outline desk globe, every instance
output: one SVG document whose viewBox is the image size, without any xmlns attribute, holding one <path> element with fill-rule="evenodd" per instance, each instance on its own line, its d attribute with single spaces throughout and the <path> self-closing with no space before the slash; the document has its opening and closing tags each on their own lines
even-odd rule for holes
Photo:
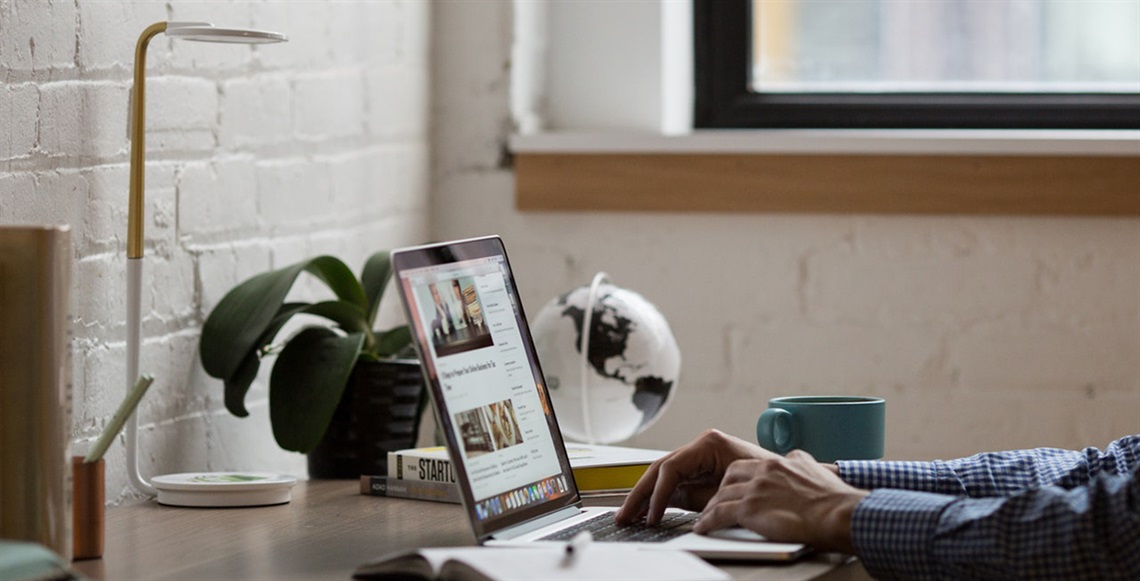
<svg viewBox="0 0 1140 581">
<path fill-rule="evenodd" d="M 564 438 L 573 441 L 608 444 L 628 439 L 646 429 L 659 418 L 671 400 L 680 373 L 680 351 L 667 321 L 654 305 L 637 293 L 612 284 L 605 273 L 597 273 L 591 285 L 576 288 L 552 300 L 541 309 L 530 325 L 551 398 Z"/>
</svg>

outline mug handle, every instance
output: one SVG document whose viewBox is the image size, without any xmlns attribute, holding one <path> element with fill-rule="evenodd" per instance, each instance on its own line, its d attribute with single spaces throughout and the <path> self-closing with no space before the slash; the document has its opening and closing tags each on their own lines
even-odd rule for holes
<svg viewBox="0 0 1140 581">
<path fill-rule="evenodd" d="M 798 438 L 794 430 L 793 413 L 781 408 L 768 408 L 759 416 L 756 429 L 757 440 L 761 447 L 781 454 L 785 454 L 793 449 Z"/>
</svg>

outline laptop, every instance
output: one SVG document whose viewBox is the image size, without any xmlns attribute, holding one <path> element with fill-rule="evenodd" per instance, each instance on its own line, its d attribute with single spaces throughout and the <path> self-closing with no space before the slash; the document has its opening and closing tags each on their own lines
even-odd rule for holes
<svg viewBox="0 0 1140 581">
<path fill-rule="evenodd" d="M 635 542 L 637 549 L 687 550 L 705 558 L 761 560 L 792 560 L 809 550 L 802 544 L 772 543 L 745 529 L 728 529 L 713 535 L 697 535 L 690 530 L 696 513 L 670 508 L 661 526 L 614 527 L 612 518 L 615 507 L 584 507 L 572 470 L 503 243 L 498 235 L 394 250 L 390 255 L 395 277 L 447 449 L 466 515 L 479 545 L 510 545 L 556 543 L 563 545 L 583 528 L 601 526 L 593 532 L 595 541 Z"/>
</svg>

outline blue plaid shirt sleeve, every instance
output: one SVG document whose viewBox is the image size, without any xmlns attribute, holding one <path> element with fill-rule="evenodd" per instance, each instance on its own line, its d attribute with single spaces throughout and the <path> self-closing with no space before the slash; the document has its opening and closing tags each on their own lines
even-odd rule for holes
<svg viewBox="0 0 1140 581">
<path fill-rule="evenodd" d="M 1057 486 L 1067 489 L 1085 485 L 1097 474 L 1129 474 L 1140 462 L 1140 434 L 1117 439 L 1102 451 L 1095 448 L 1075 451 L 1048 448 L 986 453 L 952 461 L 909 462 L 844 461 L 838 462 L 842 478 L 851 485 L 865 489 L 890 488 L 912 490 L 959 496 L 981 497 L 1008 496 L 1032 487 Z"/>
<path fill-rule="evenodd" d="M 1103 451 L 1092 449 L 1077 452 L 1043 449 L 980 455 L 950 462 L 839 462 L 841 478 L 850 483 L 874 491 L 857 506 L 852 523 L 852 540 L 868 572 L 879 578 L 936 579 L 943 578 L 993 578 L 1140 579 L 1140 435 L 1119 439 Z"/>
</svg>

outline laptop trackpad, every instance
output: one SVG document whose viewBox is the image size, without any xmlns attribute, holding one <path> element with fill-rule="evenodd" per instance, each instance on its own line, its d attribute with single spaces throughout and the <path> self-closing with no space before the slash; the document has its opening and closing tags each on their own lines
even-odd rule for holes
<svg viewBox="0 0 1140 581">
<path fill-rule="evenodd" d="M 767 539 L 761 535 L 748 529 L 740 527 L 731 527 L 729 528 L 721 529 L 708 533 L 706 536 L 719 539 L 753 542 L 767 542 Z"/>
</svg>

